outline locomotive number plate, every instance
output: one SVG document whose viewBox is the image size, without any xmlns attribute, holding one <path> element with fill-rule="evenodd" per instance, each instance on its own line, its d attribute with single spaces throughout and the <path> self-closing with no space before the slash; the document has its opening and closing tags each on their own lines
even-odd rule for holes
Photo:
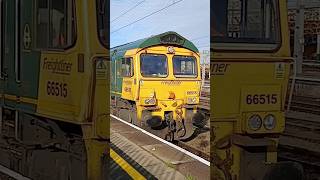
<svg viewBox="0 0 320 180">
<path fill-rule="evenodd" d="M 281 91 L 279 86 L 247 86 L 242 88 L 241 97 L 241 107 L 242 111 L 279 111 L 281 107 Z"/>
<path fill-rule="evenodd" d="M 248 94 L 246 97 L 246 104 L 250 105 L 251 104 L 276 104 L 278 101 L 278 94 Z"/>
<path fill-rule="evenodd" d="M 68 96 L 68 87 L 66 83 L 57 82 L 53 81 L 47 81 L 47 84 L 46 89 L 47 95 L 51 96 L 55 96 L 57 97 L 57 96 L 65 98 Z"/>
</svg>

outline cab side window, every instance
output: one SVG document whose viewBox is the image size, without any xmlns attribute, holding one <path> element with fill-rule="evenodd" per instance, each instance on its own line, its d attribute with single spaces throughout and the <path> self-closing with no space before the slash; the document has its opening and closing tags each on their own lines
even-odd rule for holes
<svg viewBox="0 0 320 180">
<path fill-rule="evenodd" d="M 132 77 L 133 75 L 133 59 L 131 58 L 124 58 L 122 59 L 121 70 L 121 75 L 124 77 Z"/>
<path fill-rule="evenodd" d="M 6 26 L 6 7 L 5 2 L 4 0 L 0 0 L 0 76 L 2 79 L 3 71 L 3 65 L 5 50 L 5 44 L 6 38 L 5 40 Z"/>
<path fill-rule="evenodd" d="M 76 39 L 76 30 L 75 7 L 74 0 L 37 0 L 36 7 L 36 17 L 35 21 L 36 31 L 35 38 L 36 36 L 36 48 L 43 49 L 65 49 L 72 46 Z"/>
</svg>

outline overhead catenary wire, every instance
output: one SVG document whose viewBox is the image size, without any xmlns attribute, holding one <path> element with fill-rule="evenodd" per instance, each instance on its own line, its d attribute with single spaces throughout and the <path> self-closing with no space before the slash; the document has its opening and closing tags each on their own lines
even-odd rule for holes
<svg viewBox="0 0 320 180">
<path fill-rule="evenodd" d="M 210 47 L 210 43 L 209 45 L 203 45 L 196 48 L 199 48 Z"/>
<path fill-rule="evenodd" d="M 174 2 L 162 8 L 147 15 L 141 18 L 136 20 L 136 21 L 130 23 L 115 30 L 110 33 L 111 34 L 112 34 L 122 29 L 127 27 L 140 21 L 149 17 L 162 11 L 184 0 L 180 0 L 175 2 Z"/>
<path fill-rule="evenodd" d="M 112 23 L 120 18 L 126 14 L 134 9 L 140 5 L 147 0 L 144 0 L 137 3 L 137 4 L 124 12 L 112 20 L 111 21 L 110 23 Z"/>
<path fill-rule="evenodd" d="M 201 36 L 190 40 L 190 41 L 194 41 L 202 39 L 209 37 L 211 36 L 207 35 L 205 36 Z"/>
</svg>

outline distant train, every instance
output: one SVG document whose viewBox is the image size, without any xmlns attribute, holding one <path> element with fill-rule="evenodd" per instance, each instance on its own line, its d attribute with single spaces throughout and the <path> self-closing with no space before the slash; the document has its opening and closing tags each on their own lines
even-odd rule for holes
<svg viewBox="0 0 320 180">
<path fill-rule="evenodd" d="M 191 42 L 174 32 L 167 32 L 162 34 L 154 36 L 112 48 L 110 52 L 111 60 L 111 106 L 120 117 L 135 124 L 148 129 L 154 132 L 158 132 L 164 138 L 170 141 L 176 139 L 188 137 L 193 133 L 193 125 L 200 125 L 204 123 L 200 120 L 196 121 L 192 116 L 197 114 L 197 107 L 199 100 L 201 80 L 200 65 L 200 57 L 198 49 Z"/>
<path fill-rule="evenodd" d="M 105 160 L 108 156 L 109 128 L 109 114 L 108 110 L 109 104 L 109 79 L 108 42 L 109 34 L 108 29 L 109 11 L 108 2 L 104 0 L 89 1 L 83 0 L 0 0 L 0 94 L 0 163 L 35 180 L 41 179 L 54 180 L 77 180 L 88 179 L 93 180 L 108 179 L 104 173 L 108 173 Z"/>
</svg>

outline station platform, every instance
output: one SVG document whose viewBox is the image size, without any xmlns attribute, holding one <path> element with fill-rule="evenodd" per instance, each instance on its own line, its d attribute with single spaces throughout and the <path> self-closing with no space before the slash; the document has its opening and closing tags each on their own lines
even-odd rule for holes
<svg viewBox="0 0 320 180">
<path fill-rule="evenodd" d="M 110 154 L 111 158 L 110 175 L 110 179 L 158 179 L 171 180 L 175 179 L 179 180 L 192 179 L 199 179 L 203 180 L 210 179 L 210 166 L 164 143 L 154 138 L 149 136 L 141 131 L 119 121 L 111 116 L 111 145 Z"/>
</svg>

